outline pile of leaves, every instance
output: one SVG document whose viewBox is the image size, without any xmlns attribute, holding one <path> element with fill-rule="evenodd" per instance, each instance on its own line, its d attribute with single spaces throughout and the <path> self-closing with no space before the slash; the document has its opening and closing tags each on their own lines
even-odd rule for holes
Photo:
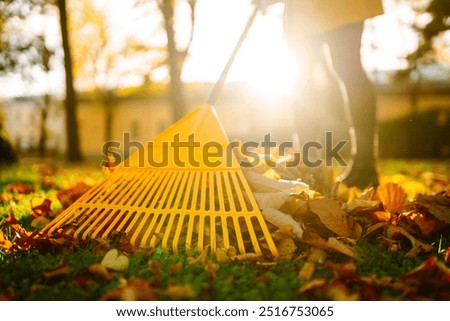
<svg viewBox="0 0 450 321">
<path fill-rule="evenodd" d="M 221 249 L 212 255 L 207 248 L 201 253 L 186 254 L 182 249 L 179 255 L 164 252 L 159 246 L 153 249 L 130 249 L 120 235 L 107 240 L 90 240 L 82 242 L 64 235 L 48 235 L 40 232 L 41 228 L 96 183 L 91 174 L 82 170 L 78 178 L 68 180 L 66 171 L 53 166 L 45 165 L 33 170 L 33 181 L 0 181 L 3 188 L 0 195 L 0 298 L 8 300 L 58 299 L 77 300 L 155 300 L 159 299 L 234 300 L 270 300 L 317 299 L 338 300 L 425 299 L 450 300 L 450 184 L 447 176 L 424 171 L 403 175 L 403 181 L 397 176 L 382 176 L 382 185 L 362 191 L 342 185 L 335 185 L 320 191 L 294 176 L 288 176 L 285 169 L 258 167 L 245 172 L 279 252 L 279 257 L 238 254 L 235 248 Z M 410 181 L 404 178 L 421 176 L 427 179 Z M 9 169 L 15 173 L 24 169 Z"/>
</svg>

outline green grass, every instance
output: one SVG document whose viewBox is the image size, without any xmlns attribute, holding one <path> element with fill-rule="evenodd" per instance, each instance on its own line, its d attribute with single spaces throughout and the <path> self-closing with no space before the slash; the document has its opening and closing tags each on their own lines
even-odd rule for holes
<svg viewBox="0 0 450 321">
<path fill-rule="evenodd" d="M 195 295 L 187 299 L 201 300 L 285 300 L 324 299 L 319 295 L 313 293 L 306 296 L 299 296 L 298 291 L 305 283 L 297 275 L 306 261 L 302 259 L 281 261 L 275 264 L 263 265 L 248 261 L 222 264 L 215 273 L 208 272 L 203 265 L 191 265 L 184 254 L 177 255 L 165 252 L 158 248 L 152 253 L 134 252 L 129 254 L 129 266 L 125 271 L 113 273 L 113 279 L 107 280 L 88 272 L 88 266 L 101 262 L 103 256 L 95 254 L 96 242 L 87 242 L 69 249 L 56 249 L 47 253 L 40 253 L 34 250 L 24 253 L 6 255 L 0 251 L 0 296 L 13 293 L 12 299 L 19 300 L 96 300 L 132 279 L 138 278 L 150 281 L 160 299 L 171 299 L 164 295 L 164 290 L 173 285 L 190 285 Z M 425 260 L 424 256 L 408 259 L 404 252 L 392 253 L 385 246 L 370 240 L 362 240 L 355 247 L 363 259 L 356 262 L 358 276 L 387 276 L 397 279 L 420 265 Z M 24 165 L 0 169 L 0 194 L 9 183 L 20 182 L 33 185 L 37 193 L 52 198 L 56 211 L 60 208 L 56 196 L 56 191 L 86 177 L 95 181 L 102 177 L 101 170 L 82 167 L 65 168 L 56 172 L 52 178 L 56 184 L 51 188 L 44 188 L 36 183 L 41 175 L 36 166 Z M 0 204 L 0 220 L 12 212 L 24 227 L 29 228 L 31 219 L 29 202 L 32 195 L 26 195 L 16 201 Z M 330 254 L 326 263 L 317 265 L 313 278 L 324 278 L 331 283 L 336 279 L 330 264 L 348 262 L 347 258 L 334 254 Z M 42 273 L 53 269 L 63 264 L 70 266 L 70 273 L 47 279 Z M 398 172 L 399 162 L 385 164 L 386 171 Z M 387 289 L 386 297 L 402 298 L 402 293 Z M 298 249 L 296 256 L 309 249 L 305 246 Z M 348 284 L 349 289 L 359 286 Z M 216 260 L 210 256 L 211 263 Z"/>
</svg>

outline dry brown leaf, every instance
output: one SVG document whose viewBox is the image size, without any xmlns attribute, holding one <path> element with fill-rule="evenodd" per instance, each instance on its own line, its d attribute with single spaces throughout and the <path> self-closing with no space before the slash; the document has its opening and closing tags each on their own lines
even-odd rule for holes
<svg viewBox="0 0 450 321">
<path fill-rule="evenodd" d="M 44 198 L 38 197 L 34 197 L 30 199 L 30 204 L 32 212 L 33 217 L 37 218 L 37 217 L 51 214 L 51 200 Z"/>
<path fill-rule="evenodd" d="M 167 289 L 162 292 L 164 295 L 169 297 L 170 299 L 178 301 L 178 300 L 185 299 L 193 298 L 195 295 L 195 293 L 191 286 L 192 285 L 187 284 L 181 285 L 174 284 L 170 284 Z"/>
<path fill-rule="evenodd" d="M 360 259 L 358 253 L 350 246 L 339 239 L 331 237 L 327 240 L 323 239 L 319 234 L 313 233 L 307 233 L 303 239 L 304 242 L 315 247 L 322 249 L 326 251 L 331 251 L 339 253 L 355 259 Z"/>
<path fill-rule="evenodd" d="M 435 255 L 429 255 L 425 262 L 411 272 L 401 277 L 401 280 L 418 287 L 418 294 L 427 297 L 438 300 L 450 300 L 450 269 L 436 259 Z"/>
<path fill-rule="evenodd" d="M 34 192 L 35 191 L 33 187 L 30 185 L 22 183 L 11 183 L 6 187 L 6 191 L 8 192 L 22 194 L 29 194 Z"/>
<path fill-rule="evenodd" d="M 387 223 L 385 222 L 379 222 L 372 225 L 367 228 L 364 236 L 367 236 L 373 233 L 383 227 L 387 225 Z"/>
<path fill-rule="evenodd" d="M 84 182 L 78 182 L 78 183 L 71 187 L 65 190 L 58 192 L 57 195 L 58 200 L 60 201 L 64 209 L 65 208 L 66 208 L 74 202 L 91 188 L 92 187 Z"/>
<path fill-rule="evenodd" d="M 373 214 L 372 215 L 377 221 L 382 222 L 388 222 L 391 218 L 391 213 L 388 211 L 375 211 L 371 213 Z"/>
<path fill-rule="evenodd" d="M 264 219 L 276 226 L 280 228 L 285 226 L 287 225 L 291 225 L 293 229 L 292 228 L 292 232 L 299 238 L 302 238 L 303 232 L 303 231 L 298 222 L 297 222 L 290 216 L 278 210 L 271 208 L 267 208 L 262 211 L 262 212 Z"/>
<path fill-rule="evenodd" d="M 401 216 L 401 220 L 409 226 L 415 227 L 415 233 L 424 238 L 428 239 L 435 235 L 447 226 L 445 223 L 438 219 L 434 216 L 427 214 L 417 213 L 409 213 Z"/>
<path fill-rule="evenodd" d="M 349 280 L 355 279 L 358 277 L 356 264 L 352 261 L 344 263 L 330 263 L 330 267 L 332 271 L 334 276 L 339 279 L 344 281 Z"/>
<path fill-rule="evenodd" d="M 307 204 L 308 196 L 304 194 L 300 194 L 302 195 L 292 195 L 283 203 L 279 209 L 281 211 L 291 216 L 297 221 L 301 221 L 308 211 Z"/>
<path fill-rule="evenodd" d="M 309 255 L 309 260 L 315 263 L 319 264 L 323 264 L 325 263 L 328 256 L 327 252 L 326 252 L 322 249 L 313 246 L 310 248 Z"/>
<path fill-rule="evenodd" d="M 386 228 L 386 237 L 390 240 L 399 235 L 407 238 L 410 242 L 412 246 L 411 250 L 404 256 L 407 257 L 412 258 L 422 253 L 428 253 L 433 250 L 433 246 L 429 244 L 420 241 L 414 237 L 404 229 L 402 227 L 389 224 Z"/>
<path fill-rule="evenodd" d="M 422 208 L 429 213 L 441 221 L 447 224 L 450 224 L 450 196 L 446 192 L 442 192 L 435 195 L 423 195 L 419 196 L 416 200 L 420 208 Z"/>
<path fill-rule="evenodd" d="M 206 246 L 197 258 L 189 257 L 187 258 L 187 262 L 192 265 L 204 265 L 206 262 L 208 258 L 208 256 L 210 245 Z"/>
<path fill-rule="evenodd" d="M 219 248 L 218 250 L 217 248 L 216 254 L 215 252 L 217 262 L 220 264 L 223 264 L 231 262 L 231 259 L 229 255 L 228 254 L 228 250 L 225 248 Z"/>
<path fill-rule="evenodd" d="M 312 279 L 312 277 L 314 274 L 315 270 L 315 266 L 314 262 L 308 261 L 307 260 L 299 272 L 298 276 L 300 280 L 306 282 Z"/>
<path fill-rule="evenodd" d="M 106 267 L 104 265 L 100 264 L 93 264 L 88 267 L 88 272 L 92 274 L 100 277 L 106 280 L 111 280 L 114 278 L 114 274 L 110 273 Z"/>
<path fill-rule="evenodd" d="M 288 259 L 292 259 L 292 258 L 294 254 L 297 249 L 297 247 L 292 239 L 288 238 L 278 240 L 275 244 L 277 248 L 279 255 L 277 258 L 283 260 Z"/>
<path fill-rule="evenodd" d="M 401 210 L 407 198 L 407 194 L 401 186 L 395 183 L 389 182 L 379 186 L 377 189 L 377 195 L 383 205 L 384 209 L 390 212 L 395 213 Z"/>
<path fill-rule="evenodd" d="M 66 264 L 63 264 L 51 270 L 43 272 L 42 273 L 43 276 L 48 279 L 66 275 L 70 274 L 71 270 L 70 266 Z"/>
<path fill-rule="evenodd" d="M 101 300 L 112 300 L 135 301 L 141 300 L 144 301 L 153 301 L 158 299 L 152 286 L 150 281 L 141 279 L 134 279 L 127 281 L 127 283 L 107 293 L 101 297 Z"/>
<path fill-rule="evenodd" d="M 323 287 L 327 285 L 327 280 L 322 278 L 317 278 L 313 279 L 300 288 L 298 292 L 299 295 L 303 295 L 315 289 L 317 289 Z"/>
<path fill-rule="evenodd" d="M 218 270 L 219 272 L 220 266 L 220 265 L 215 263 L 210 260 L 207 260 L 206 264 L 204 266 L 205 271 L 207 272 L 210 278 L 214 279 L 216 277 Z"/>
<path fill-rule="evenodd" d="M 292 239 L 297 237 L 293 232 L 293 226 L 291 225 L 286 225 L 279 228 L 279 229 L 272 233 L 271 234 L 272 237 L 274 241 L 277 241 L 286 238 L 292 238 Z"/>
<path fill-rule="evenodd" d="M 334 201 L 329 199 L 322 198 L 318 198 L 310 201 L 310 210 L 314 213 L 319 216 L 321 223 L 330 230 L 340 236 L 346 237 L 350 237 L 352 233 L 350 228 L 348 224 L 347 214 L 342 208 L 339 202 Z"/>
</svg>

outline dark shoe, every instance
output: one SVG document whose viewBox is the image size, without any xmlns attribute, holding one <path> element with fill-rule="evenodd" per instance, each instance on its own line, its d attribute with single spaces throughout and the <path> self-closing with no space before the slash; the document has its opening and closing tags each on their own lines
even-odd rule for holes
<svg viewBox="0 0 450 321">
<path fill-rule="evenodd" d="M 339 177 L 339 181 L 343 183 L 349 187 L 357 187 L 361 189 L 365 189 L 371 187 L 376 187 L 379 185 L 378 174 L 375 168 L 370 166 L 364 167 L 352 166 L 351 169 Z"/>
</svg>

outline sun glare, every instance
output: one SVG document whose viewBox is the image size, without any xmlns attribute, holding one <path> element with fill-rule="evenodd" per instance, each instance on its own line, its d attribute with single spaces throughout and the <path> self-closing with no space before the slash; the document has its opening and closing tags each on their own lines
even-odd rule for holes
<svg viewBox="0 0 450 321">
<path fill-rule="evenodd" d="M 236 81 L 244 82 L 258 95 L 265 99 L 276 99 L 288 94 L 293 82 L 295 69 L 293 60 L 290 56 L 283 38 L 283 30 L 281 16 L 283 7 L 279 5 L 273 5 L 265 15 L 258 15 L 242 47 L 239 52 L 227 77 L 227 81 L 232 82 Z M 191 48 L 190 61 L 183 70 L 183 77 L 185 81 L 216 81 L 229 57 L 234 45 L 243 29 L 247 18 L 244 13 L 235 19 L 236 23 L 230 26 L 229 21 L 223 23 L 219 20 L 201 30 L 199 25 L 197 36 Z M 214 16 L 214 12 L 210 12 L 209 16 Z M 228 10 L 232 9 L 232 4 Z"/>
</svg>

